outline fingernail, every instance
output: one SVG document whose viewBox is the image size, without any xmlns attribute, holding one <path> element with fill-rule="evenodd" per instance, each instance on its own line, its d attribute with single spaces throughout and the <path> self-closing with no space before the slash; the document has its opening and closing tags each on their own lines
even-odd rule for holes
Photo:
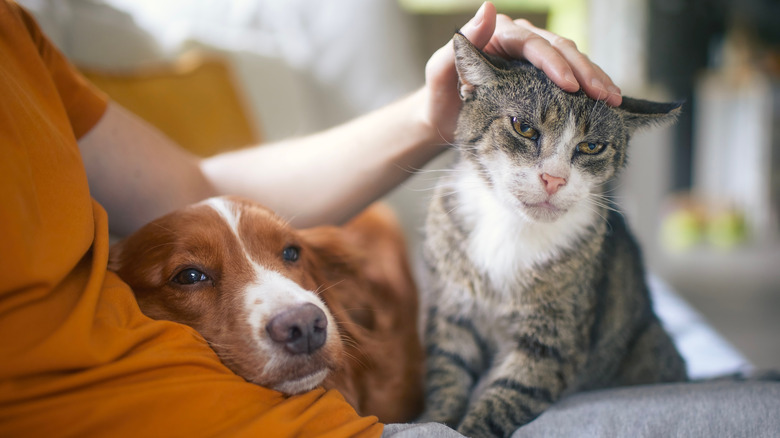
<svg viewBox="0 0 780 438">
<path fill-rule="evenodd" d="M 596 88 L 607 93 L 608 93 L 607 89 L 605 87 L 602 81 L 597 78 L 593 78 L 591 81 L 591 87 Z"/>
<path fill-rule="evenodd" d="M 608 87 L 608 91 L 612 94 L 621 95 L 621 91 L 617 86 L 613 85 L 612 85 Z"/>
</svg>

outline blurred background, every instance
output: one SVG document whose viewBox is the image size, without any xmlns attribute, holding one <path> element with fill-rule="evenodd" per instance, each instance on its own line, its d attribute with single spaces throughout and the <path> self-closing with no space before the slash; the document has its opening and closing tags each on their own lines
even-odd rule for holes
<svg viewBox="0 0 780 438">
<path fill-rule="evenodd" d="M 641 241 L 649 269 L 701 314 L 706 321 L 757 368 L 780 368 L 780 81 L 780 3 L 774 0 L 494 0 L 499 12 L 530 21 L 571 39 L 612 77 L 626 95 L 656 100 L 685 100 L 683 115 L 674 127 L 641 133 L 632 142 L 629 165 L 612 193 Z M 45 32 L 87 76 L 122 104 L 142 115 L 182 144 L 203 155 L 259 141 L 272 141 L 324 129 L 386 104 L 422 85 L 425 62 L 481 5 L 475 0 L 18 0 L 35 14 Z M 399 211 L 410 241 L 412 258 L 417 259 L 424 213 L 437 172 L 420 172 L 387 198 Z M 427 168 L 444 168 L 453 157 L 447 153 Z"/>
</svg>

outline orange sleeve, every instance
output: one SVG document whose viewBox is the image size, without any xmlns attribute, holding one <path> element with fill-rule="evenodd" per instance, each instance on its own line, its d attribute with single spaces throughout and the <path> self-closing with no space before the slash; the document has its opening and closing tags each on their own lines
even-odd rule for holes
<svg viewBox="0 0 780 438">
<path fill-rule="evenodd" d="M 30 331 L 19 339 L 37 341 L 24 343 L 6 338 L 10 331 L 3 332 L 5 344 L 0 349 L 12 354 L 0 364 L 0 436 L 18 437 L 65 436 L 92 437 L 186 436 L 265 437 L 379 437 L 384 429 L 375 417 L 360 417 L 337 391 L 318 389 L 292 397 L 247 382 L 224 367 L 203 339 L 189 327 L 165 321 L 152 321 L 141 314 L 129 288 L 113 273 L 100 270 L 107 258 L 107 249 L 94 249 L 80 264 L 92 267 L 89 281 L 70 276 L 49 296 L 28 305 L 26 310 L 14 312 L 0 326 L 6 328 L 12 323 L 15 332 Z M 97 230 L 101 236 L 106 223 L 102 209 L 95 204 Z M 53 329 L 42 330 L 34 323 L 44 319 L 60 320 Z M 69 292 L 84 287 L 78 300 L 71 301 Z"/>
<path fill-rule="evenodd" d="M 375 417 L 360 417 L 339 393 L 320 389 L 291 397 L 246 382 L 222 365 L 216 355 L 195 331 L 183 325 L 146 318 L 140 311 L 130 288 L 106 268 L 109 248 L 108 218 L 103 208 L 91 198 L 76 139 L 91 128 L 103 112 L 106 100 L 79 77 L 38 29 L 33 20 L 14 3 L 0 0 L 0 197 L 3 201 L 0 224 L 3 241 L 0 255 L 0 437 L 76 436 L 83 437 L 190 436 L 273 436 L 378 437 L 384 428 Z"/>
<path fill-rule="evenodd" d="M 76 138 L 80 138 L 94 126 L 104 113 L 107 105 L 108 99 L 106 95 L 91 84 L 80 74 L 42 32 L 33 17 L 24 9 L 16 6 L 19 15 L 36 47 L 40 56 L 49 72 L 64 105 Z"/>
</svg>

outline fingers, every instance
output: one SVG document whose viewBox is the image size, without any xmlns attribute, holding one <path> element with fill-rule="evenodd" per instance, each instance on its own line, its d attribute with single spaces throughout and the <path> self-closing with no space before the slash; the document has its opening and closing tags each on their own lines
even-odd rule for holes
<svg viewBox="0 0 780 438">
<path fill-rule="evenodd" d="M 484 47 L 490 40 L 495 28 L 496 13 L 495 8 L 490 2 L 485 2 L 478 10 L 473 18 L 461 28 L 461 32 L 474 44 L 480 48 Z M 451 40 L 448 44 L 442 47 L 433 54 L 429 60 L 426 70 L 430 71 L 451 70 L 454 72 L 454 50 Z"/>
<path fill-rule="evenodd" d="M 496 31 L 486 49 L 498 55 L 513 58 L 524 58 L 542 70 L 559 86 L 566 91 L 573 92 L 579 90 L 581 86 L 586 94 L 594 99 L 603 100 L 616 107 L 622 100 L 619 89 L 603 71 L 589 60 L 587 56 L 580 52 L 574 42 L 546 30 L 535 27 L 526 20 L 512 20 L 503 14 L 496 17 Z"/>
<path fill-rule="evenodd" d="M 621 103 L 621 91 L 603 71 L 600 67 L 590 61 L 586 55 L 579 51 L 575 43 L 568 39 L 555 34 L 547 30 L 536 27 L 526 20 L 514 20 L 515 24 L 526 28 L 542 37 L 563 57 L 570 67 L 579 83 L 590 97 L 599 100 L 605 100 L 610 104 L 616 106 Z"/>
<path fill-rule="evenodd" d="M 572 69 L 564 56 L 545 39 L 530 28 L 522 25 L 516 25 L 512 20 L 500 14 L 497 18 L 496 31 L 488 49 L 493 49 L 495 53 L 503 57 L 527 60 L 545 72 L 550 79 L 563 89 L 570 92 L 579 91 L 580 85 Z"/>
<path fill-rule="evenodd" d="M 585 88 L 586 94 L 595 99 L 600 100 L 604 100 L 609 104 L 613 106 L 619 106 L 622 102 L 621 90 L 614 84 L 606 73 L 597 65 L 592 63 L 588 60 L 589 66 L 595 69 L 597 76 L 592 78 L 588 85 L 590 86 Z M 608 93 L 607 97 L 602 97 L 596 96 L 597 92 L 599 95 L 605 91 Z M 587 80 L 585 76 L 582 77 L 583 84 Z"/>
<path fill-rule="evenodd" d="M 472 44 L 481 49 L 489 42 L 494 32 L 496 24 L 496 10 L 494 5 L 489 2 L 485 2 L 478 10 L 474 17 L 465 25 L 460 30 Z"/>
</svg>

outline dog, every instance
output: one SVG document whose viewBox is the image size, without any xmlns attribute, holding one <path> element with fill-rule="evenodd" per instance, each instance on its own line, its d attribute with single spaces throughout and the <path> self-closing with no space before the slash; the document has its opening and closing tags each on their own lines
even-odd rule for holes
<svg viewBox="0 0 780 438">
<path fill-rule="evenodd" d="M 202 335 L 227 367 L 248 381 L 292 395 L 320 386 L 339 390 L 360 415 L 375 415 L 384 423 L 412 421 L 423 408 L 423 354 L 417 331 L 417 290 L 408 264 L 404 239 L 390 207 L 376 203 L 342 227 L 328 226 L 297 230 L 264 206 L 238 197 L 216 197 L 158 218 L 110 248 L 109 268 L 131 287 L 142 312 L 150 318 L 173 321 L 190 326 Z"/>
</svg>

